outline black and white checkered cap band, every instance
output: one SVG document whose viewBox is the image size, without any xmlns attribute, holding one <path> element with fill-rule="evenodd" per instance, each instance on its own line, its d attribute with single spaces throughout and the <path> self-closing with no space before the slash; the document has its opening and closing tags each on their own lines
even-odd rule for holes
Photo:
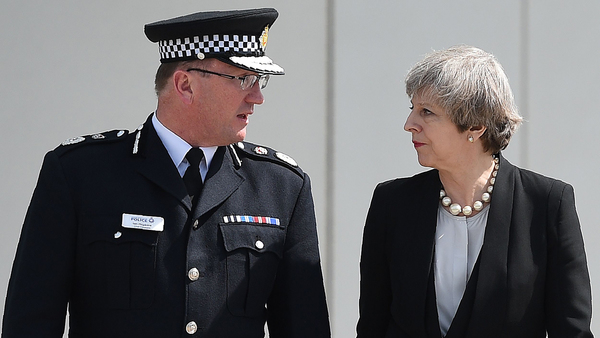
<svg viewBox="0 0 600 338">
<path fill-rule="evenodd" d="M 239 35 L 213 35 L 211 36 L 205 35 L 202 37 L 196 36 L 189 38 L 170 40 L 165 40 L 159 41 L 159 51 L 161 59 L 165 60 L 170 59 L 176 59 L 192 57 L 196 57 L 199 53 L 208 54 L 220 54 L 229 53 L 243 55 L 261 56 L 265 54 L 257 36 Z"/>
</svg>

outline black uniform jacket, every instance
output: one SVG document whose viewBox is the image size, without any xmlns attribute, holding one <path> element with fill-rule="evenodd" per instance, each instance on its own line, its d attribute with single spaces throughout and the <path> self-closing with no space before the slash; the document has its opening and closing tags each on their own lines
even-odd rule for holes
<svg viewBox="0 0 600 338">
<path fill-rule="evenodd" d="M 465 295 L 448 333 L 448 338 L 455 325 L 461 325 L 463 332 L 455 337 L 483 337 L 528 338 L 547 337 L 592 337 L 590 330 L 591 308 L 591 292 L 583 241 L 575 205 L 573 188 L 568 184 L 513 166 L 501 156 L 499 172 L 494 187 L 482 249 Z M 438 170 L 431 170 L 409 178 L 392 180 L 378 185 L 373 196 L 364 231 L 361 261 L 360 316 L 357 328 L 358 338 L 385 337 L 434 337 L 431 332 L 437 332 L 439 338 L 439 322 L 428 320 L 430 314 L 437 310 L 430 300 L 433 286 L 432 268 L 440 184 Z M 472 295 L 471 304 L 464 304 L 468 293 Z"/>
<path fill-rule="evenodd" d="M 214 157 L 197 206 L 193 208 L 182 179 L 149 120 L 134 133 L 115 131 L 69 140 L 46 155 L 24 224 L 10 280 L 3 323 L 3 337 L 62 337 L 67 303 L 69 311 L 69 337 L 161 337 L 264 337 L 264 321 L 268 321 L 270 337 L 330 337 L 330 331 L 318 248 L 315 216 L 309 178 L 289 158 L 279 159 L 273 150 L 244 143 L 219 148 Z M 164 230 L 156 231 L 124 227 L 126 217 L 147 223 L 164 222 Z"/>
</svg>

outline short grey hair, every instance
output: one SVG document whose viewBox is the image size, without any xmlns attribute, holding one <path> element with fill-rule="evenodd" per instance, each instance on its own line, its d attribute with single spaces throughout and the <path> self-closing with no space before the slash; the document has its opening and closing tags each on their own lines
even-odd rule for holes
<svg viewBox="0 0 600 338">
<path fill-rule="evenodd" d="M 169 80 L 177 70 L 184 69 L 191 67 L 202 67 L 206 65 L 210 59 L 205 60 L 179 61 L 174 62 L 162 63 L 157 70 L 155 77 L 155 92 L 158 97 L 166 86 Z M 202 72 L 201 76 L 206 76 Z"/>
<path fill-rule="evenodd" d="M 486 131 L 482 136 L 484 151 L 490 151 L 496 153 L 506 148 L 512 136 L 522 121 L 522 117 L 519 115 L 507 77 L 501 65 L 493 55 L 475 47 L 463 45 L 459 45 L 444 50 L 431 52 L 421 61 L 414 65 L 407 75 L 405 82 L 407 95 L 412 98 L 414 94 L 429 96 L 436 103 L 447 111 L 452 122 L 457 126 L 459 131 L 464 132 L 472 127 L 481 126 L 486 127 Z"/>
</svg>

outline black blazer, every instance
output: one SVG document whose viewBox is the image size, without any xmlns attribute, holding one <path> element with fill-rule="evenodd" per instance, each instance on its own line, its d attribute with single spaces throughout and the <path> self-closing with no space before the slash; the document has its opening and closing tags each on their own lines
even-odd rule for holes
<svg viewBox="0 0 600 338">
<path fill-rule="evenodd" d="M 176 168 L 148 118 L 141 130 L 131 133 L 115 131 L 71 140 L 46 155 L 24 224 L 9 285 L 3 323 L 3 337 L 62 337 L 66 309 L 69 305 L 69 337 L 189 337 L 185 326 L 194 321 L 198 331 L 192 337 L 263 337 L 265 321 L 269 324 L 270 337 L 330 337 L 329 324 L 318 249 L 316 225 L 309 177 L 291 162 L 279 159 L 271 148 L 260 154 L 250 142 L 219 148 L 215 155 L 198 203 L 194 209 Z M 164 231 L 150 231 L 122 227 L 124 213 L 164 219 Z M 262 216 L 270 219 L 239 219 L 235 216 Z M 196 274 L 187 274 L 193 268 L 198 270 Z"/>
<path fill-rule="evenodd" d="M 471 311 L 466 320 L 466 337 L 499 337 L 514 338 L 549 337 L 593 337 L 590 331 L 591 309 L 591 292 L 583 241 L 575 206 L 573 187 L 567 184 L 514 166 L 500 156 L 500 167 L 494 188 L 483 245 L 478 262 L 477 282 Z M 375 190 L 365 225 L 361 258 L 360 315 L 357 330 L 359 338 L 376 337 L 427 337 L 426 318 L 426 307 L 433 255 L 439 198 L 440 181 L 437 170 L 431 170 L 411 177 L 380 183 Z"/>
</svg>

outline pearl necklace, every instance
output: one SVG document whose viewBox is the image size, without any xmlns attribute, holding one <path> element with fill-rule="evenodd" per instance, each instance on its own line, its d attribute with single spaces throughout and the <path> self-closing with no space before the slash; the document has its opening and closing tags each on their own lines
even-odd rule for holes
<svg viewBox="0 0 600 338">
<path fill-rule="evenodd" d="M 463 207 L 457 203 L 453 203 L 450 197 L 446 195 L 446 193 L 442 186 L 442 188 L 440 191 L 440 198 L 442 203 L 445 207 L 449 207 L 450 212 L 454 215 L 458 215 L 462 213 L 466 216 L 472 215 L 473 210 L 478 211 L 482 210 L 485 203 L 489 203 L 491 200 L 491 196 L 495 182 L 499 167 L 499 159 L 495 156 L 493 157 L 494 165 L 494 169 L 489 180 L 489 185 L 484 193 L 482 194 L 481 201 L 479 200 L 475 201 L 472 207 L 468 205 Z"/>
</svg>

